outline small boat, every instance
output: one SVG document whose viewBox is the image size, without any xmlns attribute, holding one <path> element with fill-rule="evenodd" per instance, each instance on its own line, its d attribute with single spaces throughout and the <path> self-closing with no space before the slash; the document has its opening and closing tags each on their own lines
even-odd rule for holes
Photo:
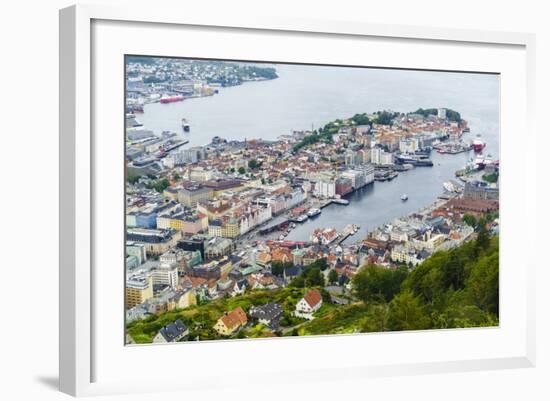
<svg viewBox="0 0 550 401">
<path fill-rule="evenodd" d="M 185 132 L 189 132 L 190 130 L 190 125 L 187 119 L 186 118 L 182 118 L 182 127 Z"/>
<path fill-rule="evenodd" d="M 335 203 L 342 205 L 349 205 L 349 201 L 345 199 L 341 199 L 339 198 L 337 199 L 333 199 L 332 202 Z"/>
<path fill-rule="evenodd" d="M 296 221 L 301 223 L 307 220 L 308 218 L 309 217 L 305 214 L 301 214 L 303 215 L 299 215 L 296 219 Z"/>
<path fill-rule="evenodd" d="M 321 212 L 321 210 L 317 208 L 311 208 L 307 213 L 307 214 L 309 217 L 313 217 L 319 215 Z"/>
<path fill-rule="evenodd" d="M 408 196 L 407 194 L 403 194 L 400 199 L 403 201 L 407 201 L 408 200 Z"/>
</svg>

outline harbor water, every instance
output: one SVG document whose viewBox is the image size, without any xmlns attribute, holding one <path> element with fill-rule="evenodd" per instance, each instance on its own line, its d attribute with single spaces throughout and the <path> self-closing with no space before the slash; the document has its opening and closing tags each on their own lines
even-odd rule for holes
<svg viewBox="0 0 550 401">
<path fill-rule="evenodd" d="M 319 127 L 334 119 L 349 117 L 357 113 L 385 110 L 408 112 L 421 108 L 445 107 L 458 111 L 469 124 L 472 131 L 464 136 L 465 140 L 474 139 L 478 133 L 487 144 L 483 154 L 491 154 L 493 158 L 499 158 L 499 75 L 441 72 L 288 65 L 275 65 L 280 78 L 271 81 L 253 82 L 233 87 L 220 89 L 220 93 L 209 97 L 187 99 L 182 102 L 167 104 L 154 103 L 146 105 L 144 114 L 137 117 L 148 128 L 158 133 L 169 130 L 181 133 L 189 142 L 185 147 L 209 144 L 215 135 L 230 140 L 260 138 L 271 140 L 295 130 L 306 130 Z M 310 234 L 316 227 L 333 227 L 341 231 L 348 223 L 360 224 L 361 232 L 347 241 L 361 238 L 368 230 L 432 204 L 443 191 L 443 182 L 455 178 L 454 171 L 463 168 L 473 155 L 473 151 L 454 155 L 432 152 L 433 167 L 420 167 L 401 173 L 394 180 L 387 182 L 376 182 L 348 196 L 349 206 L 333 204 L 323 209 L 322 214 L 299 225 L 287 236 L 288 240 L 308 240 Z M 182 132 L 181 118 L 186 118 L 191 126 L 190 132 Z M 409 194 L 407 202 L 400 199 L 403 193 Z"/>
</svg>

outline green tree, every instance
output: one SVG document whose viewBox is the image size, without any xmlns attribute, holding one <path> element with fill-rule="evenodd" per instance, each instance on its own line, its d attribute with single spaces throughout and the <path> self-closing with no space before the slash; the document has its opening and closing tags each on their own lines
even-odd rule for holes
<svg viewBox="0 0 550 401">
<path fill-rule="evenodd" d="M 305 286 L 305 276 L 306 275 L 302 274 L 298 276 L 294 278 L 293 278 L 289 284 L 290 287 L 300 288 L 304 288 Z"/>
<path fill-rule="evenodd" d="M 252 170 L 254 170 L 260 167 L 262 163 L 257 161 L 258 160 L 252 159 L 248 162 L 248 167 Z"/>
<path fill-rule="evenodd" d="M 365 320 L 362 331 L 367 332 L 381 332 L 389 330 L 388 324 L 389 308 L 388 304 L 375 304 L 370 306 L 365 316 Z"/>
<path fill-rule="evenodd" d="M 322 271 L 326 270 L 328 267 L 328 263 L 326 258 L 319 258 L 309 265 L 308 264 L 308 268 L 316 268 Z"/>
<path fill-rule="evenodd" d="M 388 316 L 388 329 L 397 331 L 404 330 L 420 330 L 430 328 L 431 322 L 419 297 L 416 297 L 410 290 L 405 290 L 405 291 L 395 296 L 393 300 L 390 302 Z"/>
<path fill-rule="evenodd" d="M 130 175 L 130 173 L 127 177 L 127 181 L 131 184 L 136 184 L 139 180 L 141 177 L 141 175 Z"/>
<path fill-rule="evenodd" d="M 476 227 L 477 223 L 477 221 L 476 217 L 470 214 L 465 214 L 463 218 L 464 223 L 472 227 Z"/>
<path fill-rule="evenodd" d="M 379 124 L 384 125 L 391 125 L 396 115 L 396 113 L 394 113 L 386 111 L 382 111 L 377 113 L 377 118 L 376 122 Z"/>
<path fill-rule="evenodd" d="M 331 269 L 328 275 L 328 282 L 332 284 L 337 283 L 338 281 L 338 274 L 335 269 Z"/>
<path fill-rule="evenodd" d="M 271 271 L 273 275 L 281 277 L 283 276 L 285 270 L 290 268 L 293 267 L 293 263 L 289 262 L 273 261 L 271 265 Z"/>
<path fill-rule="evenodd" d="M 452 287 L 454 290 L 458 290 L 464 287 L 465 273 L 464 263 L 460 259 L 458 250 L 452 250 L 446 263 L 441 265 L 442 273 L 443 285 L 445 289 Z"/>
<path fill-rule="evenodd" d="M 396 269 L 392 269 L 371 264 L 363 267 L 354 277 L 352 281 L 352 286 L 354 293 L 357 297 L 365 302 L 389 302 L 400 291 L 401 285 L 407 276 L 408 272 L 406 267 L 400 267 Z"/>
<path fill-rule="evenodd" d="M 499 313 L 499 253 L 497 249 L 489 255 L 483 257 L 476 262 L 471 269 L 470 274 L 466 282 L 466 291 L 471 302 L 481 309 L 496 315 Z"/>
<path fill-rule="evenodd" d="M 479 219 L 478 226 L 478 232 L 476 242 L 476 247 L 479 252 L 486 252 L 489 247 L 490 241 L 488 230 L 486 229 L 487 223 L 486 219 L 483 217 Z"/>
<path fill-rule="evenodd" d="M 153 184 L 153 187 L 157 192 L 162 193 L 170 184 L 168 180 L 169 179 L 164 178 L 158 181 Z"/>
<path fill-rule="evenodd" d="M 245 174 L 246 170 L 245 168 L 241 166 L 240 168 L 239 166 L 238 173 L 242 175 L 243 174 Z"/>
<path fill-rule="evenodd" d="M 320 269 L 318 268 L 312 268 L 307 271 L 305 278 L 305 286 L 309 287 L 320 286 L 324 286 L 325 284 L 325 279 Z"/>
<path fill-rule="evenodd" d="M 361 113 L 363 114 L 356 114 L 350 119 L 357 125 L 369 125 L 372 123 L 371 122 L 366 113 Z"/>
</svg>

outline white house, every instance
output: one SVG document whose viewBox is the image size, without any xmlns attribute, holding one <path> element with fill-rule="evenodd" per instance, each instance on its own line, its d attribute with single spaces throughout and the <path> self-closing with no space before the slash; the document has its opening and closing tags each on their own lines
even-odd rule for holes
<svg viewBox="0 0 550 401">
<path fill-rule="evenodd" d="M 296 305 L 295 315 L 301 317 L 312 320 L 313 318 L 312 314 L 318 310 L 319 310 L 322 305 L 322 297 L 320 291 L 315 289 L 316 290 L 310 290 Z"/>
</svg>

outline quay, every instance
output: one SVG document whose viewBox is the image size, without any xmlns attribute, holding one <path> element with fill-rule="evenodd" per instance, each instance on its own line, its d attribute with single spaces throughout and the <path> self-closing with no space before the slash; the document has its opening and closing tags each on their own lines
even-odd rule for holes
<svg viewBox="0 0 550 401">
<path fill-rule="evenodd" d="M 323 202 L 317 207 L 320 209 L 322 209 L 334 203 L 335 204 L 348 206 L 350 202 L 348 200 L 344 199 L 330 199 L 328 200 Z"/>
<path fill-rule="evenodd" d="M 166 153 L 176 149 L 190 142 L 186 139 L 182 139 L 177 142 L 164 149 L 164 150 Z"/>
<path fill-rule="evenodd" d="M 270 226 L 261 229 L 257 232 L 261 235 L 265 235 L 276 231 L 281 231 L 286 230 L 291 221 L 292 220 L 286 219 L 283 220 L 283 221 L 269 225 Z"/>
<path fill-rule="evenodd" d="M 336 241 L 336 244 L 339 245 L 345 241 L 346 239 L 355 234 L 359 231 L 359 227 L 358 226 L 354 224 L 350 224 L 343 229 L 345 230 L 341 233 Z"/>
</svg>

